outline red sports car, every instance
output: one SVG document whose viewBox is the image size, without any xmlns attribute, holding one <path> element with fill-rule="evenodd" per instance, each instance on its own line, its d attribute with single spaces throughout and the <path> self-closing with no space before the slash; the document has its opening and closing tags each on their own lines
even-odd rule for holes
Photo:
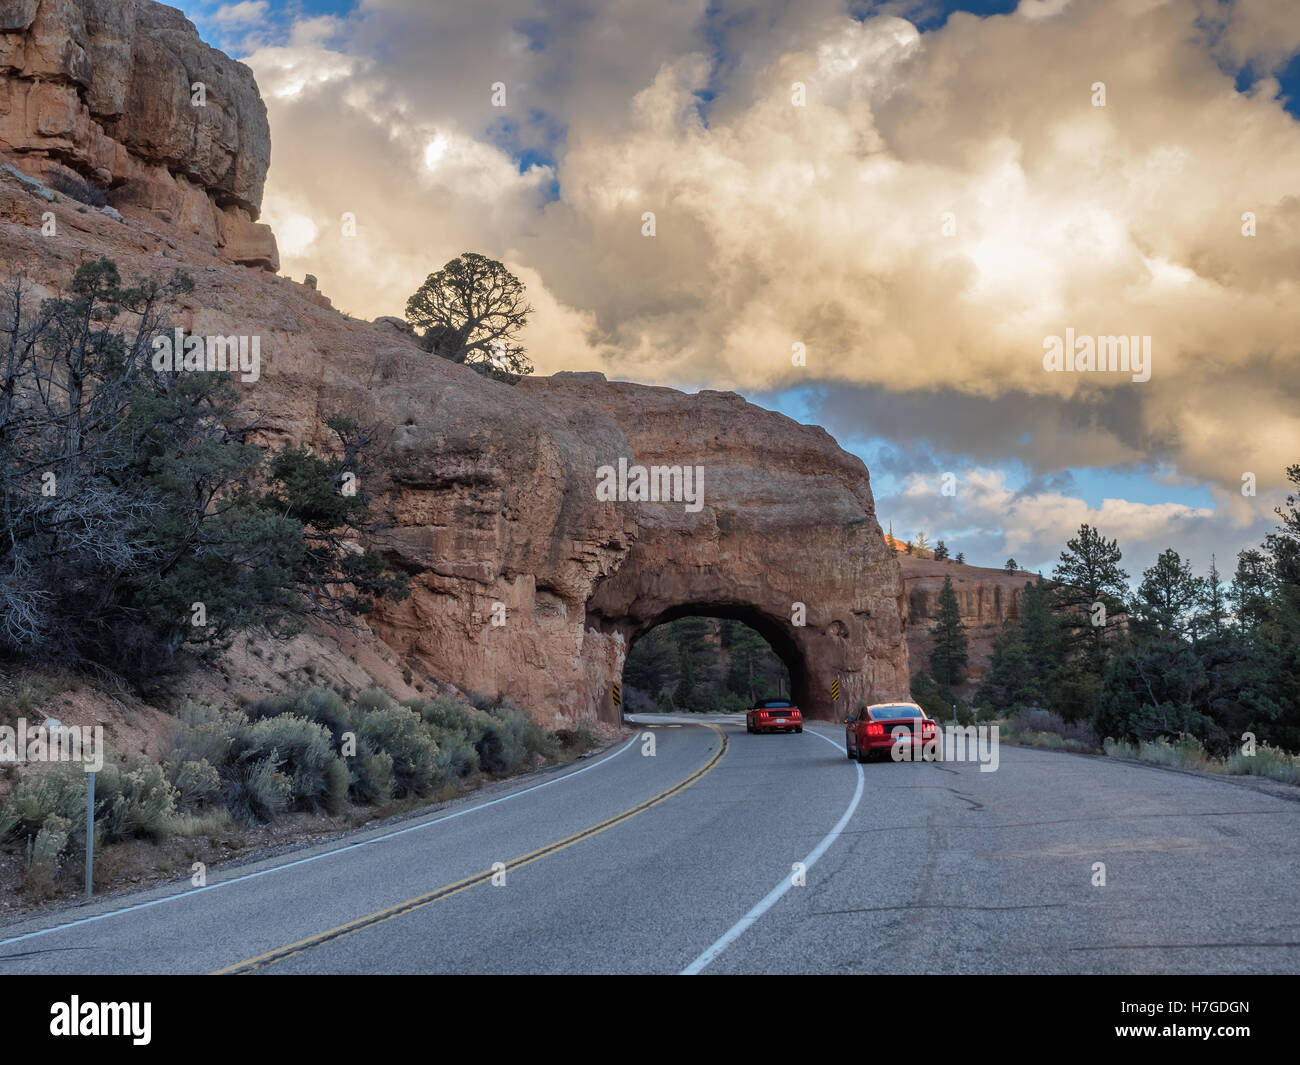
<svg viewBox="0 0 1300 1065">
<path fill-rule="evenodd" d="M 770 699 L 758 702 L 755 707 L 747 711 L 746 717 L 747 731 L 753 733 L 780 731 L 802 732 L 802 712 L 788 700 Z"/>
<path fill-rule="evenodd" d="M 920 760 L 925 754 L 922 745 L 936 738 L 938 726 L 917 704 L 908 701 L 869 705 L 845 719 L 847 758 L 865 762 L 874 756 L 890 757 L 893 749 L 899 742 L 911 745 L 911 760 Z M 900 729 L 896 740 L 895 729 Z"/>
</svg>

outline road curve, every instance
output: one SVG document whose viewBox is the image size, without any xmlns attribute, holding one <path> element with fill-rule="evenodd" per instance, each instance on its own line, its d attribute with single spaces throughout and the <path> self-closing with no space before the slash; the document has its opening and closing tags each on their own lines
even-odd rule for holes
<svg viewBox="0 0 1300 1065">
<path fill-rule="evenodd" d="M 1246 783 L 1095 758 L 1003 746 L 996 773 L 972 763 L 858 765 L 846 759 L 839 728 L 815 723 L 801 734 L 750 736 L 738 717 L 646 718 L 636 737 L 595 758 L 441 806 L 430 814 L 255 864 L 210 871 L 206 889 L 180 883 L 0 928 L 0 974 L 193 973 L 1282 973 L 1300 970 L 1300 802 Z"/>
</svg>

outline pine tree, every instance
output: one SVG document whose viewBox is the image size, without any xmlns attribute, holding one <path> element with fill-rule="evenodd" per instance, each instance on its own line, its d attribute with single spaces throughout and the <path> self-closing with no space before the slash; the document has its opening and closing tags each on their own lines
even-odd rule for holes
<svg viewBox="0 0 1300 1065">
<path fill-rule="evenodd" d="M 1066 626 L 1067 637 L 1064 667 L 1058 674 L 1057 691 L 1061 714 L 1068 719 L 1095 719 L 1101 706 L 1103 679 L 1106 671 L 1108 632 L 1119 631 L 1114 624 L 1116 618 L 1125 614 L 1128 574 L 1119 567 L 1122 554 L 1115 540 L 1107 540 L 1087 524 L 1083 524 L 1061 553 L 1052 573 L 1055 608 Z"/>
<path fill-rule="evenodd" d="M 961 618 L 960 609 L 951 578 L 946 576 L 940 592 L 936 622 L 930 631 L 935 638 L 935 643 L 930 655 L 930 672 L 940 686 L 947 692 L 964 680 L 968 659 L 966 630 Z"/>
<path fill-rule="evenodd" d="M 1058 608 L 1079 618 L 1075 631 L 1077 642 L 1087 644 L 1092 672 L 1100 678 L 1105 658 L 1105 631 L 1108 624 L 1124 613 L 1128 574 L 1118 566 L 1123 556 L 1115 540 L 1108 541 L 1088 525 L 1082 524 L 1076 537 L 1069 540 L 1052 573 Z M 1092 619 L 1102 617 L 1092 611 L 1098 602 L 1104 607 L 1106 624 L 1099 624 Z"/>
<path fill-rule="evenodd" d="M 747 707 L 754 705 L 757 700 L 768 696 L 781 687 L 786 668 L 764 638 L 756 631 L 740 621 L 728 619 L 722 622 L 722 643 L 728 654 L 727 690 Z"/>
<path fill-rule="evenodd" d="M 1198 618 L 1198 628 L 1212 636 L 1222 636 L 1227 618 L 1227 607 L 1221 575 L 1217 568 L 1217 558 L 1212 554 L 1209 571 L 1203 583 L 1200 604 L 1200 614 Z"/>
<path fill-rule="evenodd" d="M 675 690 L 681 679 L 677 646 L 669 625 L 661 625 L 650 630 L 634 643 L 627 657 L 623 672 L 623 680 L 628 687 L 642 690 L 658 702 L 667 693 Z"/>
<path fill-rule="evenodd" d="M 949 556 L 949 552 L 943 540 L 939 540 L 936 545 L 934 552 L 934 559 L 937 561 L 946 560 Z"/>
<path fill-rule="evenodd" d="M 712 620 L 704 617 L 692 616 L 679 619 L 672 623 L 672 634 L 677 646 L 680 672 L 680 679 L 675 695 L 676 703 L 686 709 L 700 711 L 711 709 L 719 666 L 716 630 Z"/>
<path fill-rule="evenodd" d="M 1025 694 L 1025 681 L 1031 672 L 1031 668 L 1021 626 L 1007 618 L 994 644 L 988 672 L 975 696 L 975 704 L 992 706 L 996 711 L 1014 713 L 1027 705 Z"/>
<path fill-rule="evenodd" d="M 1275 574 L 1267 556 L 1258 549 L 1248 549 L 1239 553 L 1237 566 L 1228 594 L 1238 624 L 1243 630 L 1252 631 L 1267 619 L 1270 603 L 1277 590 Z"/>
<path fill-rule="evenodd" d="M 1181 636 L 1193 625 L 1195 607 L 1204 597 L 1203 582 L 1192 574 L 1190 564 L 1183 561 L 1177 551 L 1171 548 L 1161 552 L 1153 566 L 1145 570 L 1138 591 L 1137 603 L 1143 625 L 1163 633 Z"/>
</svg>

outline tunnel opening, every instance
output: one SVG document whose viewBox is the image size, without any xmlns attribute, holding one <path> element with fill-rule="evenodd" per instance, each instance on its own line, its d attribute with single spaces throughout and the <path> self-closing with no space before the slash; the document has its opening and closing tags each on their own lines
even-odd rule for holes
<svg viewBox="0 0 1300 1065">
<path fill-rule="evenodd" d="M 798 704 L 809 697 L 808 673 L 797 645 L 780 624 L 757 610 L 738 605 L 680 604 L 655 616 L 629 634 L 628 652 L 623 666 L 624 712 L 704 711 L 742 712 L 759 699 L 784 697 Z"/>
</svg>

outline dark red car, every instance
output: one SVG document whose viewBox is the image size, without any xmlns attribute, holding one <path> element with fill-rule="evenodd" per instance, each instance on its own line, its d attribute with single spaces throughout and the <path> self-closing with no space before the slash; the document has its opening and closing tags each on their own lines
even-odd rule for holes
<svg viewBox="0 0 1300 1065">
<path fill-rule="evenodd" d="M 847 758 L 865 762 L 874 757 L 890 758 L 896 744 L 895 729 L 906 729 L 898 733 L 903 742 L 911 745 L 911 760 L 921 760 L 924 755 L 922 745 L 936 738 L 938 726 L 917 704 L 907 701 L 868 705 L 845 719 Z"/>
<path fill-rule="evenodd" d="M 802 732 L 802 712 L 788 700 L 777 699 L 759 701 L 756 706 L 747 711 L 746 717 L 747 731 L 751 733 L 782 731 Z"/>
</svg>

